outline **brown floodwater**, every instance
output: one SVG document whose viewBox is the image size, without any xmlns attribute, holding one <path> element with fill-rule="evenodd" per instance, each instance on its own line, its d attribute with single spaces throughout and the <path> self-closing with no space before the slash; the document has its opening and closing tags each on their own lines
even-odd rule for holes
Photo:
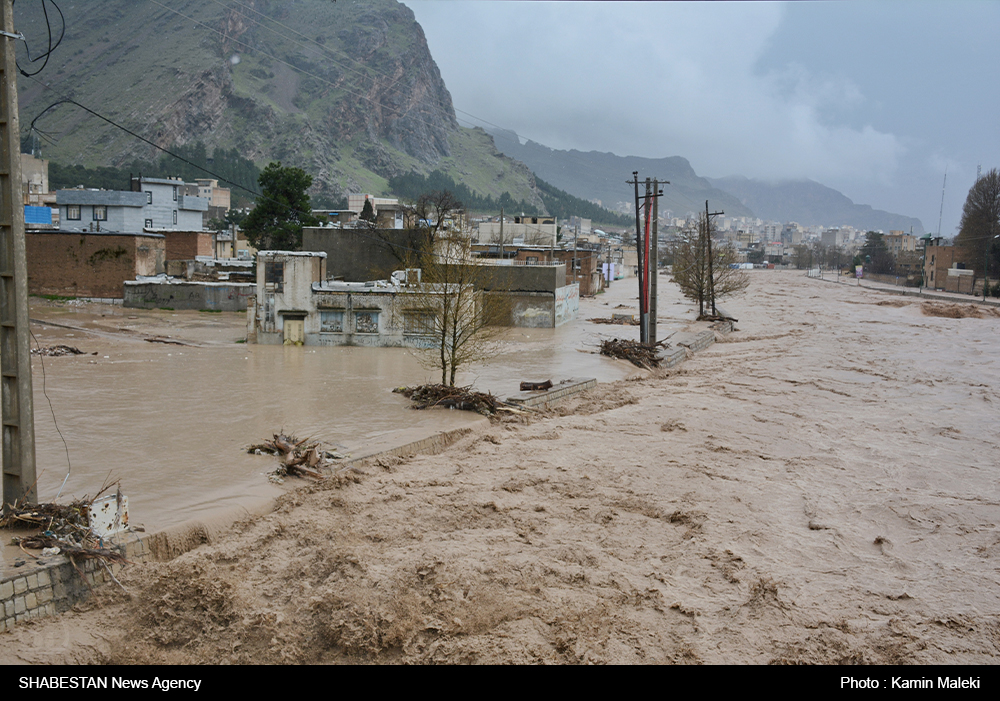
<svg viewBox="0 0 1000 701">
<path fill-rule="evenodd" d="M 72 467 L 59 500 L 93 495 L 108 481 L 118 480 L 129 499 L 131 522 L 154 531 L 232 508 L 247 507 L 283 492 L 266 477 L 276 465 L 274 457 L 247 455 L 246 448 L 280 431 L 320 440 L 343 453 L 358 457 L 483 420 L 474 413 L 442 410 L 414 411 L 393 387 L 440 381 L 439 373 L 422 365 L 418 351 L 395 348 L 261 346 L 236 343 L 245 336 L 245 315 L 138 309 L 91 303 L 54 303 L 32 300 L 32 345 L 71 344 L 89 355 L 33 358 L 39 501 L 54 501 L 67 474 L 67 452 Z M 517 394 L 519 381 L 589 377 L 610 382 L 638 372 L 632 365 L 597 355 L 601 337 L 637 337 L 638 328 L 592 324 L 587 319 L 616 312 L 637 313 L 636 280 L 623 280 L 596 298 L 582 300 L 579 319 L 556 329 L 512 329 L 493 357 L 462 372 L 458 382 L 500 395 Z M 690 305 L 678 305 L 674 286 L 661 286 L 660 338 L 691 321 Z M 146 342 L 148 337 L 161 337 L 191 345 Z"/>
</svg>

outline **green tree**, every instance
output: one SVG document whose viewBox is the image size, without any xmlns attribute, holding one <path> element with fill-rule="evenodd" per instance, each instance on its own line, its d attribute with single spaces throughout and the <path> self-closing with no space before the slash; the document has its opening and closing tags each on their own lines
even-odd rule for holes
<svg viewBox="0 0 1000 701">
<path fill-rule="evenodd" d="M 319 220 L 311 214 L 310 198 L 306 191 L 312 185 L 312 177 L 299 168 L 281 166 L 280 162 L 271 162 L 261 173 L 258 181 L 262 194 L 257 198 L 255 207 L 244 220 L 241 226 L 252 246 L 259 250 L 297 250 L 301 248 L 303 226 L 318 226 Z"/>
<path fill-rule="evenodd" d="M 877 274 L 892 274 L 895 269 L 895 262 L 885 242 L 882 234 L 874 231 L 867 231 L 865 242 L 860 250 L 860 256 L 865 262 L 865 271 Z"/>
<path fill-rule="evenodd" d="M 1000 241 L 993 238 L 1000 233 L 1000 171 L 993 169 L 977 180 L 970 190 L 963 208 L 959 233 L 955 240 L 955 245 L 965 248 L 968 253 L 966 260 L 981 274 L 984 270 L 988 258 L 990 275 L 996 277 L 1000 268 Z"/>
<path fill-rule="evenodd" d="M 374 210 L 373 205 L 371 200 L 366 198 L 364 204 L 362 211 L 359 216 L 359 219 L 372 227 L 375 225 L 376 217 Z"/>
</svg>

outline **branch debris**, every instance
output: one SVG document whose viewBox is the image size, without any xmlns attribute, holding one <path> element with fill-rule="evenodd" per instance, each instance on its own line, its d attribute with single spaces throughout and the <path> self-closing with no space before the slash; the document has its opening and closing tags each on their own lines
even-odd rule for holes
<svg viewBox="0 0 1000 701">
<path fill-rule="evenodd" d="M 12 538 L 12 543 L 23 548 L 50 550 L 42 554 L 64 554 L 71 558 L 96 559 L 106 564 L 127 564 L 128 560 L 120 553 L 103 547 L 102 539 L 92 532 L 89 519 L 93 503 L 112 486 L 120 486 L 117 481 L 104 486 L 93 499 L 85 497 L 66 504 L 51 503 L 16 505 L 9 505 L 0 516 L 0 528 L 17 528 L 30 527 L 40 529 L 38 534 Z"/>
<path fill-rule="evenodd" d="M 605 317 L 591 318 L 587 321 L 598 324 L 608 324 L 628 326 L 636 326 L 640 325 L 640 321 L 633 316 L 629 315 L 613 315 L 610 319 Z"/>
<path fill-rule="evenodd" d="M 402 394 L 413 401 L 415 409 L 423 409 L 436 406 L 474 411 L 486 416 L 494 415 L 503 408 L 498 398 L 490 393 L 483 393 L 472 391 L 471 386 L 463 387 L 452 387 L 440 384 L 430 384 L 413 387 L 398 387 L 393 392 Z"/>
<path fill-rule="evenodd" d="M 661 361 L 658 350 L 667 347 L 664 342 L 646 343 L 632 340 L 616 339 L 602 340 L 600 354 L 614 358 L 628 360 L 640 368 L 651 369 L 660 367 Z"/>
<path fill-rule="evenodd" d="M 332 461 L 342 459 L 343 455 L 321 449 L 321 442 L 309 443 L 310 439 L 301 440 L 282 433 L 273 435 L 273 439 L 249 446 L 247 452 L 251 454 L 267 454 L 281 457 L 281 463 L 268 477 L 273 482 L 282 483 L 285 477 L 290 475 L 321 480 L 326 478 Z"/>
</svg>

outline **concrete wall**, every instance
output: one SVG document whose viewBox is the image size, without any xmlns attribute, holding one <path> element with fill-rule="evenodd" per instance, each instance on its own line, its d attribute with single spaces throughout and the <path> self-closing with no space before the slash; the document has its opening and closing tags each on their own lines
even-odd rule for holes
<svg viewBox="0 0 1000 701">
<path fill-rule="evenodd" d="M 254 283 L 170 282 L 133 281 L 124 282 L 124 306 L 131 308 L 153 309 L 158 308 L 229 311 L 246 311 L 249 300 L 254 298 L 256 287 Z"/>
<path fill-rule="evenodd" d="M 425 234 L 415 230 L 377 229 L 339 229 L 319 227 L 305 227 L 303 231 L 303 251 L 325 252 L 327 256 L 327 275 L 331 278 L 341 279 L 347 282 L 361 282 L 378 279 L 388 279 L 392 272 L 407 267 L 403 262 L 410 256 L 414 256 L 427 240 Z"/>
<path fill-rule="evenodd" d="M 557 327 L 563 324 L 576 319 L 579 311 L 579 284 L 573 284 L 556 289 L 554 297 L 554 325 Z"/>
<path fill-rule="evenodd" d="M 556 289 L 566 285 L 566 264 L 559 263 L 554 265 L 474 265 L 474 274 L 466 275 L 466 279 L 474 280 L 475 288 L 489 291 L 501 290 L 515 292 L 545 292 L 554 293 Z"/>
<path fill-rule="evenodd" d="M 47 294 L 80 297 L 123 298 L 123 281 L 135 279 L 137 275 L 153 276 L 164 272 L 165 238 L 158 234 L 134 234 L 46 231 L 31 231 L 26 234 L 29 294 Z"/>
</svg>

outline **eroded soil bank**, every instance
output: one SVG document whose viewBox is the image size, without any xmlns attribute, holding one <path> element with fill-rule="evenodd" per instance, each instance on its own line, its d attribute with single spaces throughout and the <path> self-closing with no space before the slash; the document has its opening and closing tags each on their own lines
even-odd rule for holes
<svg viewBox="0 0 1000 701">
<path fill-rule="evenodd" d="M 380 461 L 328 484 L 288 492 L 272 514 L 238 523 L 231 532 L 169 562 L 129 566 L 120 578 L 129 594 L 106 588 L 81 611 L 18 627 L 0 638 L 0 660 L 11 662 L 317 663 L 360 660 L 377 662 L 994 663 L 1000 638 L 998 449 L 1000 445 L 1000 363 L 996 351 L 1000 318 L 938 316 L 919 302 L 784 272 L 759 271 L 747 295 L 726 304 L 740 329 L 670 372 L 603 384 L 540 421 L 491 425 L 437 455 Z"/>
</svg>

